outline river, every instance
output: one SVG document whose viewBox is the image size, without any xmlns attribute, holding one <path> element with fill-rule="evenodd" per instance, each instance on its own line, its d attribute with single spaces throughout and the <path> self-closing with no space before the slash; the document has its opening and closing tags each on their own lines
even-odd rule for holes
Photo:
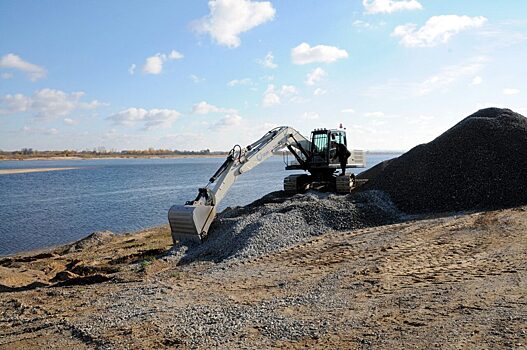
<svg viewBox="0 0 527 350">
<path fill-rule="evenodd" d="M 224 160 L 223 158 L 182 158 L 178 159 L 102 159 L 82 160 L 0 161 L 0 169 L 47 168 L 75 168 L 70 170 L 8 174 L 0 175 L 0 255 L 4 255 L 62 244 L 77 240 L 95 231 L 108 230 L 117 233 L 134 231 L 167 223 L 167 212 L 170 206 L 194 199 L 198 188 L 206 185 L 210 177 Z M 219 206 L 219 211 L 229 206 L 247 204 L 272 191 L 282 189 L 283 178 L 293 173 L 285 170 L 282 156 L 273 156 L 248 173 L 240 176 L 224 200 Z M 384 160 L 397 156 L 393 154 L 369 154 L 367 158 L 367 168 L 356 169 L 356 173 L 362 171 Z"/>
</svg>

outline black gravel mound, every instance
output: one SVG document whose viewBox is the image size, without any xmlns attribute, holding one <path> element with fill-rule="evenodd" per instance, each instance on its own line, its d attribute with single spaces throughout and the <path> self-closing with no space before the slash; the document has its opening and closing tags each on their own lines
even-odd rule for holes
<svg viewBox="0 0 527 350">
<path fill-rule="evenodd" d="M 527 204 L 527 118 L 508 109 L 488 108 L 472 114 L 432 141 L 418 146 L 390 162 L 383 171 L 369 181 L 363 188 L 381 190 L 387 193 L 399 209 L 410 214 L 422 213 L 504 208 Z"/>
</svg>

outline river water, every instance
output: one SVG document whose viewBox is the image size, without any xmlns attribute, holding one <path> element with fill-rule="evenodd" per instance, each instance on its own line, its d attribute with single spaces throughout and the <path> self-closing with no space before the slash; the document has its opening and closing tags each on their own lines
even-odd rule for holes
<svg viewBox="0 0 527 350">
<path fill-rule="evenodd" d="M 71 170 L 0 175 L 0 255 L 4 255 L 67 243 L 81 238 L 95 231 L 108 230 L 117 233 L 127 232 L 166 224 L 169 206 L 194 199 L 198 188 L 207 184 L 208 180 L 225 158 L 189 158 L 185 159 L 113 159 L 73 160 L 19 161 L 0 161 L 0 169 L 79 167 Z M 224 200 L 219 204 L 219 211 L 229 206 L 247 204 L 272 191 L 282 189 L 283 178 L 293 173 L 285 170 L 282 156 L 273 156 L 248 173 L 240 176 Z M 367 168 L 355 170 L 356 174 L 384 160 L 397 156 L 392 154 L 367 155 Z"/>
</svg>

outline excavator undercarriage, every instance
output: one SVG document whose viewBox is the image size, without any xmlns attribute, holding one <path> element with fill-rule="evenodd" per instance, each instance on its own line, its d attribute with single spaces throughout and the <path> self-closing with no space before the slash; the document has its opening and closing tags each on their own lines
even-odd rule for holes
<svg viewBox="0 0 527 350">
<path fill-rule="evenodd" d="M 313 177 L 306 174 L 296 174 L 294 175 L 290 175 L 284 178 L 284 191 L 289 194 L 303 193 L 309 189 L 313 189 L 321 191 L 326 191 L 335 192 L 341 194 L 350 193 L 355 186 L 355 178 L 354 174 L 347 174 L 339 176 L 328 176 L 326 180 L 320 181 L 313 180 Z"/>
</svg>

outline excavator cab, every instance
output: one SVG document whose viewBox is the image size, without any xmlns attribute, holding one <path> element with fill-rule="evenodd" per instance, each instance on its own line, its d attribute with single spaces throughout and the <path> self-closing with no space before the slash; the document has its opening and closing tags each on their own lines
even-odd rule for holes
<svg viewBox="0 0 527 350">
<path fill-rule="evenodd" d="M 315 129 L 311 134 L 311 158 L 310 162 L 314 165 L 327 165 L 329 158 L 329 150 L 330 142 L 329 131 L 325 129 Z"/>
<path fill-rule="evenodd" d="M 347 147 L 347 140 L 345 130 L 339 129 L 314 129 L 311 134 L 311 146 L 308 159 L 304 164 L 290 165 L 286 165 L 286 170 L 305 170 L 310 174 L 296 174 L 288 176 L 284 180 L 284 191 L 291 194 L 302 192 L 310 188 L 321 190 L 325 190 L 334 191 L 338 193 L 349 193 L 355 186 L 355 178 L 353 174 L 347 174 L 343 176 L 337 176 L 336 173 L 341 167 L 340 160 L 335 156 L 337 151 L 337 144 L 342 144 Z M 351 151 L 352 155 L 348 160 L 347 168 L 364 167 L 364 151 Z"/>
<path fill-rule="evenodd" d="M 333 143 L 339 143 L 347 146 L 346 134 L 344 130 L 315 129 L 311 134 L 311 159 L 310 161 L 313 166 L 320 167 L 326 167 L 331 164 L 339 164 L 339 159 L 334 159 L 336 148 L 332 147 Z"/>
</svg>

